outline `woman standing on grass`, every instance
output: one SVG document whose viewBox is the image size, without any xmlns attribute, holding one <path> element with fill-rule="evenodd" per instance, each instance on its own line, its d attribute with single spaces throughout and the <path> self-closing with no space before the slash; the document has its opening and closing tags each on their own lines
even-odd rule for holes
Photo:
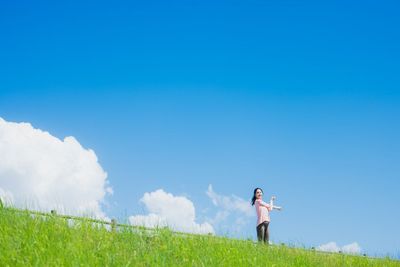
<svg viewBox="0 0 400 267">
<path fill-rule="evenodd" d="M 263 191 L 261 188 L 255 188 L 254 191 L 252 199 L 252 205 L 254 205 L 256 209 L 257 217 L 257 226 L 256 228 L 258 241 L 262 241 L 267 244 L 269 244 L 269 232 L 268 228 L 270 221 L 270 217 L 269 212 L 273 209 L 281 210 L 281 207 L 275 206 L 273 205 L 273 201 L 277 198 L 274 196 L 272 196 L 269 204 L 264 202 L 262 199 Z"/>
</svg>

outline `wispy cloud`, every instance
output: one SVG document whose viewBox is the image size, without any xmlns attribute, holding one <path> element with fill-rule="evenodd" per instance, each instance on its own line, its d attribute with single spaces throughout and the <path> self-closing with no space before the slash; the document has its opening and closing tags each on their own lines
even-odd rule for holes
<svg viewBox="0 0 400 267">
<path fill-rule="evenodd" d="M 206 233 L 214 233 L 214 230 L 211 224 L 207 222 L 200 224 L 195 221 L 195 208 L 192 201 L 185 197 L 181 196 L 175 196 L 166 192 L 162 189 L 159 189 L 153 192 L 143 194 L 145 195 L 140 200 L 145 206 L 148 212 L 148 215 L 140 215 L 130 216 L 129 220 L 132 225 L 137 225 L 154 228 L 155 227 L 162 227 L 167 226 L 174 230 L 179 231 L 205 234 Z"/>
<path fill-rule="evenodd" d="M 237 212 L 242 214 L 248 217 L 250 217 L 254 216 L 254 211 L 250 204 L 250 202 L 243 199 L 234 195 L 228 196 L 221 195 L 216 193 L 213 189 L 212 185 L 210 184 L 207 191 L 206 192 L 207 196 L 211 199 L 213 204 L 218 207 L 227 212 Z"/>
<path fill-rule="evenodd" d="M 212 185 L 210 184 L 207 189 L 206 193 L 216 208 L 218 209 L 213 219 L 210 220 L 214 226 L 221 228 L 222 231 L 227 231 L 231 233 L 235 233 L 241 232 L 242 227 L 249 223 L 250 218 L 254 217 L 255 215 L 254 211 L 249 202 L 235 195 L 227 196 L 216 193 L 213 189 Z"/>
<path fill-rule="evenodd" d="M 8 122 L 0 117 L 0 199 L 17 207 L 46 210 L 55 209 L 61 213 L 84 214 L 102 218 L 106 217 L 101 208 L 101 204 L 107 194 L 112 194 L 112 189 L 108 185 L 107 174 L 100 165 L 94 151 L 90 149 L 85 149 L 74 137 L 70 136 L 61 140 L 44 131 L 34 128 L 30 123 L 20 123 Z"/>
</svg>

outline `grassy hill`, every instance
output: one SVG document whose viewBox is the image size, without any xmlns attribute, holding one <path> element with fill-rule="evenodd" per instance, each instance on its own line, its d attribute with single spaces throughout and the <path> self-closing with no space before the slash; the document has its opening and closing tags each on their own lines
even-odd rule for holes
<svg viewBox="0 0 400 267">
<path fill-rule="evenodd" d="M 32 215 L 32 213 L 11 208 L 0 208 L 0 266 L 400 266 L 400 262 L 388 259 L 375 259 L 359 256 L 325 253 L 302 249 L 283 246 L 267 246 L 249 241 L 202 235 L 188 235 L 177 234 L 165 229 L 150 231 L 143 228 L 120 227 L 117 231 L 112 231 L 103 225 L 95 224 L 88 220 L 69 221 L 57 216 L 48 216 Z"/>
</svg>

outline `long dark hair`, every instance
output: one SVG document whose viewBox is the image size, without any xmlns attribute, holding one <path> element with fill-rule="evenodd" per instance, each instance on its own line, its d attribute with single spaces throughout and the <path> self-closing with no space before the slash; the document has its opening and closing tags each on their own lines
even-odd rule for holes
<svg viewBox="0 0 400 267">
<path fill-rule="evenodd" d="M 255 204 L 256 196 L 256 192 L 258 189 L 261 190 L 262 194 L 263 192 L 264 191 L 260 188 L 255 188 L 253 194 L 252 201 L 251 199 L 251 204 L 254 205 Z"/>
</svg>

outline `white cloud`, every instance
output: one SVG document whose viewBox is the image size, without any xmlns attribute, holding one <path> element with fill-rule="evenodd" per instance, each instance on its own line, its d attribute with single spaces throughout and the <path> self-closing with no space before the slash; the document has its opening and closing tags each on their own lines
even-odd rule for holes
<svg viewBox="0 0 400 267">
<path fill-rule="evenodd" d="M 42 130 L 33 128 L 31 124 L 8 122 L 0 117 L 0 196 L 4 202 L 8 202 L 17 207 L 44 210 L 55 209 L 59 212 L 80 215 L 85 214 L 105 219 L 105 215 L 101 208 L 101 204 L 107 194 L 112 194 L 112 189 L 108 186 L 107 173 L 101 168 L 94 150 L 83 148 L 75 138 L 70 136 L 61 140 Z"/>
<path fill-rule="evenodd" d="M 218 209 L 216 213 L 214 218 L 210 220 L 214 227 L 218 228 L 219 231 L 226 234 L 243 235 L 242 228 L 246 226 L 250 222 L 250 218 L 255 216 L 255 212 L 250 203 L 250 202 L 243 199 L 234 195 L 230 196 L 226 196 L 218 194 L 214 191 L 212 185 L 210 184 L 206 193 L 211 200 L 215 207 Z"/>
<path fill-rule="evenodd" d="M 343 247 L 338 246 L 335 242 L 329 242 L 329 243 L 318 246 L 320 247 L 315 248 L 320 251 L 329 252 L 336 252 L 336 253 L 340 251 L 344 253 L 351 254 L 360 254 L 361 252 L 361 247 L 355 242 L 347 245 L 341 246 Z"/>
<path fill-rule="evenodd" d="M 176 231 L 199 233 L 214 233 L 213 227 L 207 222 L 201 224 L 195 223 L 195 209 L 192 201 L 182 196 L 175 196 L 160 189 L 153 192 L 145 193 L 143 197 L 140 200 L 145 206 L 149 213 L 148 215 L 142 215 L 130 216 L 129 220 L 132 225 L 138 225 L 152 228 L 157 227 L 162 227 L 167 226 Z"/>
<path fill-rule="evenodd" d="M 360 254 L 361 252 L 361 247 L 357 244 L 359 243 L 354 242 L 353 243 L 346 245 L 342 247 L 342 252 L 349 254 Z"/>
<path fill-rule="evenodd" d="M 320 251 L 329 252 L 338 252 L 340 251 L 340 247 L 334 242 L 329 242 L 329 243 L 318 246 L 320 247 L 315 248 Z"/>
<path fill-rule="evenodd" d="M 235 212 L 240 213 L 248 217 L 250 217 L 254 216 L 254 211 L 250 204 L 250 202 L 243 199 L 234 195 L 230 196 L 226 196 L 217 194 L 213 189 L 211 184 L 210 184 L 207 191 L 206 192 L 207 196 L 211 199 L 214 205 L 221 208 L 224 212 Z"/>
</svg>

